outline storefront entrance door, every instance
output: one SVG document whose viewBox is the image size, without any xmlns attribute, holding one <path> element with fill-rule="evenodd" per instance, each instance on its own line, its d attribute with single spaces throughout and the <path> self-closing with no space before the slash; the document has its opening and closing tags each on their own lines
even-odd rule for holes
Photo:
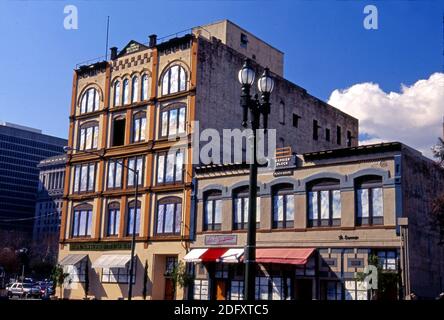
<svg viewBox="0 0 444 320">
<path fill-rule="evenodd" d="M 167 300 L 174 300 L 174 283 L 172 279 L 170 278 L 166 278 L 165 281 L 165 292 L 164 299 Z"/>
<path fill-rule="evenodd" d="M 223 280 L 216 280 L 216 300 L 226 300 L 226 282 Z"/>
<path fill-rule="evenodd" d="M 312 280 L 308 279 L 296 279 L 295 282 L 295 300 L 312 300 Z"/>
</svg>

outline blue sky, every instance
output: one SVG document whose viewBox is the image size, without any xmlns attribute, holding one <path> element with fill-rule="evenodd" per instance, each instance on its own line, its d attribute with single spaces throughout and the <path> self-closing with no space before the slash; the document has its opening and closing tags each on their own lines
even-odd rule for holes
<svg viewBox="0 0 444 320">
<path fill-rule="evenodd" d="M 308 90 L 312 94 L 326 100 L 335 89 L 347 88 L 357 83 L 376 82 L 384 92 L 399 91 L 401 84 L 412 85 L 419 79 L 425 79 L 435 72 L 442 72 L 443 64 L 442 14 L 444 9 L 444 1 L 342 1 L 68 1 L 1 1 L 0 6 L 0 37 L 2 44 L 0 52 L 2 75 L 0 79 L 0 119 L 39 128 L 48 134 L 66 137 L 67 132 L 73 68 L 82 61 L 105 54 L 106 16 L 111 16 L 110 45 L 121 48 L 131 39 L 146 42 L 149 34 L 156 33 L 159 37 L 192 27 L 227 18 L 238 24 L 281 50 L 285 53 L 285 77 Z M 379 29 L 370 31 L 363 28 L 364 8 L 366 4 L 376 4 L 379 14 Z M 64 5 L 75 4 L 79 12 L 79 30 L 64 30 Z"/>
</svg>

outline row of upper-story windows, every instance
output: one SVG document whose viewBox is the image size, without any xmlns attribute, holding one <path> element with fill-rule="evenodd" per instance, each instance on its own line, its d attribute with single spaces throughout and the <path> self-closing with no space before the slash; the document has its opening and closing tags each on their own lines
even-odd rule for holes
<svg viewBox="0 0 444 320">
<path fill-rule="evenodd" d="M 144 186 L 145 158 L 144 154 L 128 158 L 109 159 L 107 162 L 106 189 L 110 190 L 115 189 L 122 189 L 124 184 L 129 188 L 135 187 L 136 183 L 140 186 Z M 184 159 L 185 155 L 184 150 L 180 149 L 172 152 L 161 152 L 156 154 L 156 166 L 152 168 L 155 172 L 155 179 L 157 185 L 173 184 L 182 183 L 184 174 Z M 96 190 L 97 162 L 91 162 L 74 165 L 73 172 L 73 182 L 72 193 L 88 193 L 97 191 Z M 124 182 L 124 171 L 127 170 L 126 178 L 126 182 Z M 137 170 L 137 176 L 135 173 Z"/>
<path fill-rule="evenodd" d="M 140 235 L 141 229 L 141 203 L 139 200 L 136 207 L 134 201 L 129 202 L 125 209 L 125 212 L 121 213 L 121 204 L 116 201 L 112 201 L 106 206 L 104 219 L 100 219 L 104 224 L 104 237 L 128 236 L 135 235 Z M 175 196 L 169 196 L 158 200 L 155 207 L 154 222 L 154 234 L 159 235 L 180 235 L 182 226 L 182 199 Z M 89 204 L 81 204 L 74 207 L 71 221 L 70 236 L 74 238 L 81 237 L 89 237 L 92 235 L 93 213 L 93 206 Z"/>
<path fill-rule="evenodd" d="M 274 187 L 272 192 L 271 213 L 270 217 L 272 224 L 272 228 L 294 228 L 295 215 L 299 212 L 306 212 L 307 222 L 307 227 L 323 227 L 340 226 L 342 217 L 341 194 L 339 180 L 325 179 L 307 185 L 306 195 L 307 203 L 307 208 L 296 208 L 294 191 L 292 185 L 282 184 Z M 368 176 L 357 180 L 355 187 L 355 205 L 356 225 L 380 225 L 384 224 L 382 179 L 375 176 Z M 223 200 L 221 191 L 215 190 L 205 191 L 203 210 L 203 230 L 220 230 L 223 218 L 222 204 Z M 248 187 L 233 191 L 232 200 L 232 230 L 246 229 L 248 221 Z M 260 228 L 261 204 L 260 197 L 257 197 L 257 208 L 256 225 Z"/>
<path fill-rule="evenodd" d="M 120 79 L 114 80 L 113 86 L 113 106 L 118 107 L 116 106 L 127 105 L 133 103 L 141 101 L 145 101 L 149 99 L 149 78 L 148 74 L 143 74 L 139 79 L 139 75 L 135 75 L 130 79 L 126 78 L 122 80 Z"/>
<path fill-rule="evenodd" d="M 110 147 L 125 145 L 125 136 L 127 133 L 126 127 L 130 124 L 130 143 L 146 142 L 147 134 L 147 113 L 142 110 L 138 110 L 132 116 L 132 121 L 128 123 L 124 114 L 116 115 L 111 119 L 110 128 Z M 162 105 L 159 109 L 159 114 L 158 137 L 162 139 L 184 134 L 186 131 L 186 115 L 187 109 L 185 103 L 172 103 L 167 105 Z M 81 124 L 78 130 L 77 141 L 78 149 L 83 151 L 88 150 L 97 149 L 99 145 L 99 140 L 100 126 L 98 120 L 92 120 Z"/>
<path fill-rule="evenodd" d="M 146 73 L 139 75 L 135 75 L 131 77 L 126 77 L 122 79 L 115 79 L 112 84 L 112 105 L 115 107 L 126 105 L 149 100 L 149 80 L 150 76 Z M 188 75 L 184 67 L 178 64 L 170 66 L 163 72 L 160 82 L 161 86 L 161 95 L 164 96 L 188 90 L 187 89 Z M 80 114 L 83 114 L 99 110 L 101 98 L 101 92 L 95 87 L 87 87 L 83 92 L 80 99 Z"/>
</svg>

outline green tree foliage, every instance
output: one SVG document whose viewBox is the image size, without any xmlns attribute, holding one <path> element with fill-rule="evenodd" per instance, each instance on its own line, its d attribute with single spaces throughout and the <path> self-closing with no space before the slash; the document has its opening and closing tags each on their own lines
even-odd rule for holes
<svg viewBox="0 0 444 320">
<path fill-rule="evenodd" d="M 63 283 L 64 285 L 66 279 L 68 279 L 69 275 L 69 274 L 64 272 L 63 266 L 62 266 L 58 264 L 53 269 L 51 276 L 51 278 L 54 284 L 54 286 L 58 286 L 60 290 L 61 299 L 63 296 Z"/>
</svg>

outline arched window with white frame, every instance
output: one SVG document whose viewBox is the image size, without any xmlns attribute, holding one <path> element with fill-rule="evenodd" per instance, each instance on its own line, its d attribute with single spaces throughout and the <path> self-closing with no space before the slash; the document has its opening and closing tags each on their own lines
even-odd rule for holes
<svg viewBox="0 0 444 320">
<path fill-rule="evenodd" d="M 148 75 L 146 74 L 145 73 L 142 77 L 142 83 L 141 100 L 143 101 L 148 100 Z"/>
<path fill-rule="evenodd" d="M 124 105 L 129 104 L 129 83 L 128 79 L 125 79 L 123 82 L 123 88 L 122 92 L 123 98 L 123 103 Z"/>
<path fill-rule="evenodd" d="M 162 81 L 162 95 L 167 95 L 187 90 L 187 75 L 185 70 L 182 66 L 178 65 L 171 66 L 164 74 Z"/>
<path fill-rule="evenodd" d="M 114 106 L 119 106 L 121 104 L 120 91 L 120 81 L 116 80 L 114 83 L 114 93 L 113 102 Z"/>
<path fill-rule="evenodd" d="M 82 114 L 91 112 L 95 111 L 99 109 L 100 97 L 98 90 L 94 88 L 88 88 L 83 94 L 82 99 L 81 97 L 80 113 Z"/>
<path fill-rule="evenodd" d="M 134 103 L 138 101 L 139 87 L 139 81 L 137 76 L 134 76 L 132 79 L 132 84 L 131 99 L 131 103 Z"/>
</svg>

